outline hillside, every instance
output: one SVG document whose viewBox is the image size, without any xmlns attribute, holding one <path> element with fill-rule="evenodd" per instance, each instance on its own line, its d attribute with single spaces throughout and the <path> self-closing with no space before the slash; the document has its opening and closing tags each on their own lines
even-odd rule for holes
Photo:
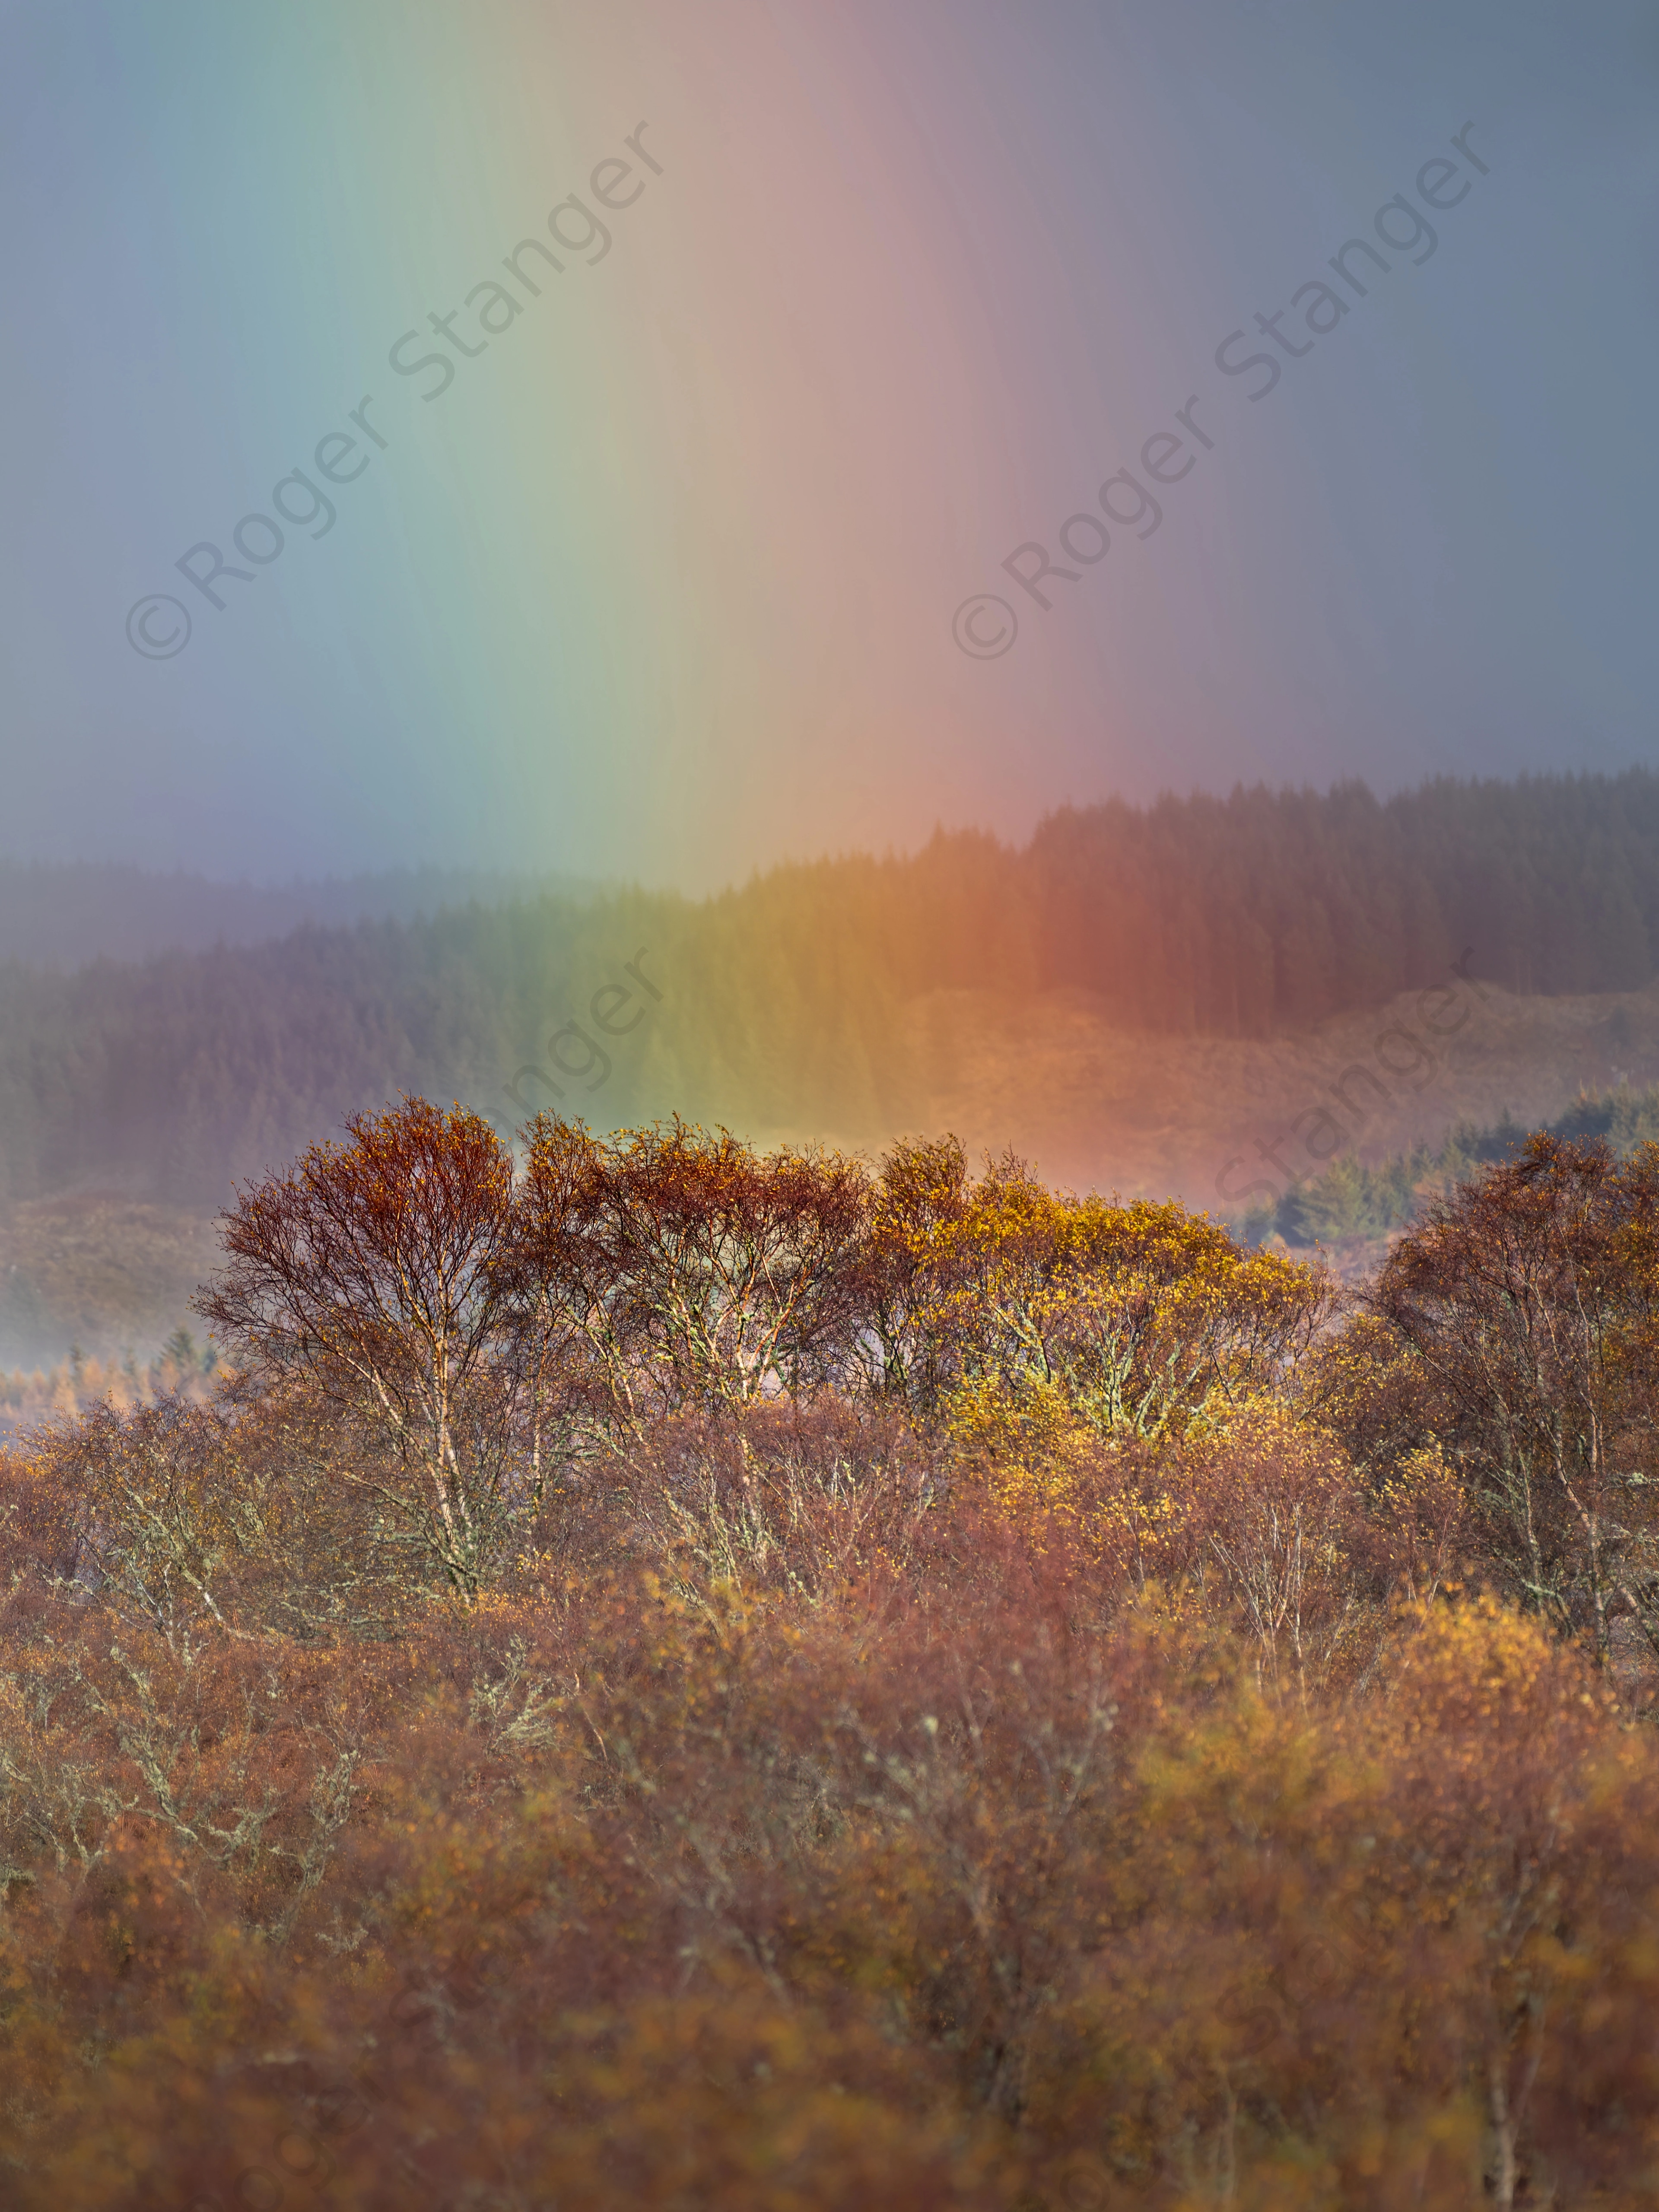
<svg viewBox="0 0 1659 2212">
<path fill-rule="evenodd" d="M 0 1215 L 0 1368 L 30 1368 L 64 1361 L 74 1348 L 103 1362 L 133 1354 L 146 1360 L 183 1321 L 191 1291 L 215 1266 L 218 1255 L 211 1218 L 184 1209 L 153 1205 L 109 1192 L 86 1192 L 25 1202 Z"/>
<path fill-rule="evenodd" d="M 514 1127 L 530 1097 L 612 1127 L 671 1110 L 758 1130 L 830 1131 L 855 1144 L 938 1121 L 958 1089 L 988 1139 L 1026 1127 L 1062 1172 L 1161 1180 L 1203 1173 L 1216 1114 L 1165 1104 L 1193 1076 L 1246 1113 L 1279 1109 L 1285 1078 L 1323 1066 L 1320 1028 L 1445 984 L 1454 965 L 1521 1000 L 1641 992 L 1653 980 L 1659 934 L 1659 776 L 1639 772 L 1494 785 L 1432 784 L 1382 805 L 1360 787 L 1063 811 L 1018 851 L 977 833 L 939 837 L 914 858 L 792 866 L 706 902 L 641 891 L 446 910 L 428 918 L 303 928 L 279 942 L 50 973 L 17 964 L 0 971 L 0 1193 L 15 1201 L 112 1183 L 151 1200 L 211 1210 L 230 1184 L 399 1091 L 462 1098 Z M 1584 1071 L 1559 1065 L 1560 1052 L 1608 1059 L 1577 1015 L 1543 1027 L 1514 1068 L 1552 1109 Z M 1185 1048 L 1203 1040 L 1255 1047 L 1212 1070 Z M 1439 1111 L 1411 1073 L 1403 1109 L 1428 1125 Z"/>
<path fill-rule="evenodd" d="M 1077 1187 L 1178 1194 L 1189 1203 L 1231 1215 L 1243 1212 L 1253 1182 L 1286 1187 L 1348 1150 L 1373 1163 L 1441 1138 L 1458 1121 L 1492 1123 L 1509 1113 L 1532 1127 L 1555 1118 L 1577 1093 L 1659 1080 L 1659 990 L 1526 998 L 1483 981 L 1471 963 L 1474 989 L 1449 1000 L 1414 992 L 1271 1039 L 1146 1036 L 1113 1025 L 1093 995 L 1072 990 L 1007 1000 L 975 993 L 937 994 L 913 1002 L 911 1011 L 927 1085 L 918 1126 L 954 1127 L 973 1150 L 1012 1141 L 1055 1180 Z M 1457 1026 L 1437 1036 L 1425 1015 Z"/>
<path fill-rule="evenodd" d="M 118 863 L 25 861 L 0 855 L 0 963 L 13 961 L 67 969 L 101 958 L 135 960 L 168 951 L 207 951 L 219 944 L 243 945 L 278 939 L 308 923 L 335 927 L 365 919 L 411 919 L 476 901 L 489 906 L 543 895 L 586 896 L 599 886 L 574 878 L 424 867 L 274 885 L 220 882 L 180 870 L 166 874 Z"/>
<path fill-rule="evenodd" d="M 153 1352 L 173 1330 L 212 1243 L 206 1224 L 242 1180 L 403 1092 L 471 1103 L 507 1134 L 542 1105 L 608 1130 L 677 1113 L 771 1142 L 812 1139 L 873 1152 L 901 1133 L 954 1129 L 973 1152 L 1011 1145 L 1063 1184 L 1181 1196 L 1238 1220 L 1350 1151 L 1370 1164 L 1441 1140 L 1455 1121 L 1551 1121 L 1577 1093 L 1659 1079 L 1659 777 L 1631 775 L 1478 786 L 1439 782 L 1382 805 L 1359 787 L 1067 811 L 1018 851 L 979 833 L 939 837 L 915 857 L 792 866 L 705 902 L 638 890 L 452 907 L 427 916 L 303 927 L 276 941 L 57 970 L 0 967 L 0 1367 L 63 1358 L 72 1342 L 100 1358 Z"/>
<path fill-rule="evenodd" d="M 1351 1141 L 1342 1146 L 1373 1166 L 1441 1142 L 1457 1122 L 1492 1126 L 1510 1114 L 1530 1127 L 1558 1119 L 1578 1093 L 1659 1082 L 1659 990 L 1546 999 L 1521 997 L 1476 981 L 1463 1024 L 1443 1038 L 1425 1027 L 1421 993 L 1275 1040 L 1150 1036 L 1114 1026 L 1090 994 L 1067 989 L 1024 997 L 964 990 L 923 994 L 901 1008 L 913 1083 L 904 1112 L 887 1119 L 732 1121 L 762 1143 L 823 1141 L 874 1152 L 901 1134 L 952 1129 L 974 1155 L 1012 1146 L 1060 1185 L 1149 1195 L 1171 1194 L 1237 1223 L 1278 1201 L 1255 1182 L 1290 1194 L 1292 1182 L 1256 1155 L 1266 1144 L 1305 1186 L 1318 1182 L 1337 1130 Z M 0 1208 L 0 1370 L 62 1362 L 73 1343 L 96 1358 L 149 1358 L 185 1318 L 189 1291 L 216 1262 L 213 1192 L 187 1205 L 154 1197 L 155 1173 L 142 1162 L 90 1170 L 79 1188 Z M 629 1074 L 633 1110 L 644 1119 L 688 1109 L 666 1080 L 651 1089 L 643 1036 L 592 1102 L 599 1109 Z M 1322 1111 L 1345 1082 L 1348 1097 L 1370 1109 L 1364 1125 Z M 1454 1020 L 1458 1002 L 1429 998 L 1426 1010 Z M 503 1095 L 500 1126 L 506 1131 L 523 1117 Z M 1351 1074 L 1368 1066 L 1389 1098 Z M 1378 1054 L 1415 1077 L 1390 1079 Z M 541 1103 L 542 1085 L 521 1086 L 530 1104 Z M 668 999 L 652 1018 L 667 1027 Z"/>
</svg>

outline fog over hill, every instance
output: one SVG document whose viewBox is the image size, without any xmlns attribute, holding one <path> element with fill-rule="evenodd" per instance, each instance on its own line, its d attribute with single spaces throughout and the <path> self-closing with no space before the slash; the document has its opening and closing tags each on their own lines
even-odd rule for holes
<svg viewBox="0 0 1659 2212">
<path fill-rule="evenodd" d="M 217 881 L 193 872 L 160 873 L 113 862 L 40 863 L 0 854 L 0 960 L 70 969 L 99 958 L 139 960 L 161 952 L 208 951 L 217 945 L 246 945 L 283 937 L 305 923 L 339 926 L 366 919 L 408 921 L 473 902 L 491 906 L 552 893 L 576 899 L 599 889 L 597 882 L 574 877 L 420 867 L 283 884 Z"/>
</svg>

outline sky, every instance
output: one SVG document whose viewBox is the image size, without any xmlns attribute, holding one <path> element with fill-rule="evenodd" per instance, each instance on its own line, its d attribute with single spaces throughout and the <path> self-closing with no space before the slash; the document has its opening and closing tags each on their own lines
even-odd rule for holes
<svg viewBox="0 0 1659 2212">
<path fill-rule="evenodd" d="M 1020 837 L 1065 801 L 1362 777 L 1383 793 L 1424 779 L 1659 761 L 1653 367 L 1659 356 L 1659 15 L 1640 3 L 1413 0 L 289 0 L 278 9 L 197 0 L 39 0 L 0 8 L 0 250 L 8 338 L 0 362 L 0 851 L 274 880 L 410 865 L 568 871 L 706 890 L 793 856 L 915 847 L 939 822 Z"/>
</svg>

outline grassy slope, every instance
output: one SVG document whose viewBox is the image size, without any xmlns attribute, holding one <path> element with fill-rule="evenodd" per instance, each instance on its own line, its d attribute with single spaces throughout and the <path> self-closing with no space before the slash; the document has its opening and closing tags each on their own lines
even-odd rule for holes
<svg viewBox="0 0 1659 2212">
<path fill-rule="evenodd" d="M 1492 1123 L 1507 1109 L 1530 1126 L 1559 1114 L 1578 1091 L 1659 1080 L 1659 992 L 1520 999 L 1486 984 L 1455 1034 L 1438 1038 L 1425 1025 L 1421 994 L 1405 994 L 1386 1009 L 1335 1018 L 1301 1035 L 1264 1041 L 1135 1036 L 1109 1028 L 1086 993 L 1060 991 L 1008 1003 L 974 992 L 938 993 L 915 1003 L 933 1074 L 927 1126 L 953 1127 L 973 1149 L 1012 1142 L 1052 1182 L 1184 1198 L 1195 1207 L 1237 1212 L 1215 1183 L 1230 1160 L 1241 1154 L 1249 1164 L 1227 1178 L 1232 1191 L 1258 1176 L 1285 1182 L 1256 1155 L 1258 1141 L 1275 1146 L 1298 1118 L 1334 1101 L 1330 1090 L 1355 1064 L 1372 1070 L 1392 1095 L 1386 1103 L 1362 1081 L 1348 1084 L 1349 1096 L 1369 1110 L 1363 1127 L 1336 1113 L 1360 1157 L 1375 1162 L 1422 1140 L 1437 1144 L 1459 1119 Z M 1306 1176 L 1321 1171 L 1309 1145 L 1331 1146 L 1336 1125 L 1306 1121 L 1279 1150 L 1286 1166 Z M 1457 1006 L 1435 1001 L 1425 1010 L 1445 1023 L 1456 1019 Z M 1405 1081 L 1378 1068 L 1379 1040 L 1382 1058 L 1412 1072 Z"/>
<path fill-rule="evenodd" d="M 93 1358 L 109 1359 L 132 1351 L 145 1360 L 187 1316 L 185 1307 L 193 1288 L 214 1267 L 217 1249 L 210 1222 L 187 1212 L 107 1193 L 83 1192 L 20 1203 L 0 1223 L 0 1366 L 28 1366 L 60 1360 L 75 1344 Z"/>
</svg>

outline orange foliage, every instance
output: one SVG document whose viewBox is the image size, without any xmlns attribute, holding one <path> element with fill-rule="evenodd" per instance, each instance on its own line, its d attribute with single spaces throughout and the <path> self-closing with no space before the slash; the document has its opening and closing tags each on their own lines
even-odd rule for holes
<svg viewBox="0 0 1659 2212">
<path fill-rule="evenodd" d="M 973 1182 L 952 1146 L 904 1148 L 876 1175 L 808 1154 L 756 1160 L 720 1136 L 537 1131 L 528 1179 L 463 1122 L 414 1113 L 372 1143 L 463 1146 L 485 1200 L 458 1246 L 443 1222 L 413 1249 L 392 1188 L 332 1156 L 311 1164 L 344 1244 L 325 1269 L 246 1198 L 237 1224 L 244 1369 L 210 1403 L 96 1412 L 0 1460 L 0 2196 L 23 2212 L 668 2207 L 1371 2208 L 1644 2203 L 1659 2151 L 1659 1760 L 1637 1675 L 1548 1603 L 1522 1613 L 1477 1587 L 1502 1578 L 1477 1428 L 1433 1429 L 1437 1352 L 1378 1310 L 1334 1330 L 1321 1277 L 1254 1258 L 1179 1210 L 1057 1199 L 1007 1162 Z M 494 1501 L 489 1543 L 458 1552 L 435 1504 L 441 1486 Z M 338 1289 L 348 1265 L 381 1269 L 362 1312 Z M 1609 1327 L 1637 1331 L 1645 1309 L 1613 1280 Z M 1620 1369 L 1622 1435 L 1642 1407 Z"/>
</svg>

